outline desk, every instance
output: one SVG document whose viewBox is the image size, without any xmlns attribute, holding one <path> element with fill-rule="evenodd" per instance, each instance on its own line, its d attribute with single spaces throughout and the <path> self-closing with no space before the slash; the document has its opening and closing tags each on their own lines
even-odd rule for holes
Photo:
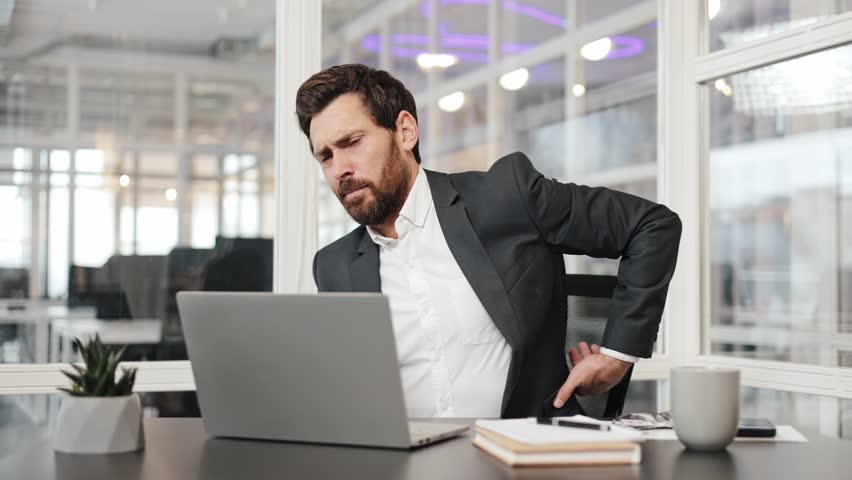
<svg viewBox="0 0 852 480">
<path fill-rule="evenodd" d="M 162 336 L 162 321 L 157 319 L 107 320 L 100 320 L 92 318 L 86 319 L 53 319 L 50 323 L 53 339 L 51 357 L 52 361 L 66 363 L 71 361 L 72 344 L 74 337 L 79 338 L 84 342 L 98 334 L 105 345 L 151 345 L 160 343 Z"/>
<path fill-rule="evenodd" d="M 7 306 L 8 302 L 3 304 L 0 310 L 0 324 L 9 324 L 32 325 L 34 329 L 34 357 L 36 363 L 42 364 L 47 363 L 51 360 L 58 361 L 55 357 L 49 359 L 49 344 L 50 338 L 49 327 L 52 320 L 67 320 L 83 318 L 91 318 L 95 316 L 95 307 L 81 307 L 69 308 L 63 305 L 55 305 L 52 301 L 46 304 L 31 301 L 23 304 L 27 307 L 22 310 L 8 310 Z"/>
<path fill-rule="evenodd" d="M 643 446 L 643 462 L 639 466 L 539 468 L 511 469 L 471 445 L 470 434 L 410 452 L 380 449 L 210 438 L 205 435 L 200 419 L 145 419 L 147 448 L 135 453 L 101 456 L 54 453 L 49 436 L 34 440 L 8 456 L 0 459 L 0 479 L 62 479 L 66 480 L 131 479 L 137 480 L 202 479 L 208 480 L 270 478 L 399 479 L 420 479 L 424 480 L 530 478 L 694 480 L 746 479 L 751 480 L 771 479 L 820 480 L 848 479 L 852 470 L 852 441 L 830 439 L 806 430 L 809 443 L 741 443 L 730 446 L 727 452 L 710 454 L 688 452 L 676 441 L 648 441 Z"/>
</svg>

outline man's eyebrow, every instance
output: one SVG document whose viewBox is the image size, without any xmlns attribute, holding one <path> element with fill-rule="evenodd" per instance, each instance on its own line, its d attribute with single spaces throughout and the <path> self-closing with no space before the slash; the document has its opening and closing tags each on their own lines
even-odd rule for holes
<svg viewBox="0 0 852 480">
<path fill-rule="evenodd" d="M 351 141 L 353 137 L 362 133 L 364 130 L 358 129 L 345 132 L 336 139 L 331 142 L 331 144 L 338 148 L 344 147 L 348 145 Z M 315 157 L 318 159 L 322 159 L 331 152 L 328 146 L 322 146 L 319 150 L 315 152 Z"/>
</svg>

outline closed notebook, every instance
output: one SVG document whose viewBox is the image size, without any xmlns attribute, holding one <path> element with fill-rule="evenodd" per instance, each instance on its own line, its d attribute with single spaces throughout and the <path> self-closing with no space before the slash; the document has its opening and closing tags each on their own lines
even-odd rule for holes
<svg viewBox="0 0 852 480">
<path fill-rule="evenodd" d="M 601 431 L 537 424 L 533 418 L 526 419 L 492 420 L 478 420 L 475 425 L 473 444 L 510 466 L 620 465 L 638 464 L 641 459 L 641 449 L 638 443 L 642 441 L 641 433 L 614 425 L 610 431 Z M 588 417 L 574 416 L 570 420 L 579 421 L 596 422 Z"/>
</svg>

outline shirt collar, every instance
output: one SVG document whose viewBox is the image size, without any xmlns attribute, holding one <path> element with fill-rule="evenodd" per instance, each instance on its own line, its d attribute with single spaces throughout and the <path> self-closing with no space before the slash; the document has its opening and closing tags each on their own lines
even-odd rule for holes
<svg viewBox="0 0 852 480">
<path fill-rule="evenodd" d="M 395 223 L 395 228 L 399 238 L 398 240 L 383 236 L 377 231 L 368 225 L 367 230 L 373 242 L 379 245 L 392 245 L 403 239 L 406 234 L 415 228 L 421 228 L 425 225 L 426 219 L 433 203 L 428 181 L 423 169 L 418 167 L 418 173 L 415 179 L 414 184 L 405 201 L 398 217 Z"/>
</svg>

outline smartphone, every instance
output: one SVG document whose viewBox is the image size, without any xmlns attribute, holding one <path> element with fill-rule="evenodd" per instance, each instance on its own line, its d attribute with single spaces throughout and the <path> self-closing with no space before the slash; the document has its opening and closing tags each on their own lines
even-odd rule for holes
<svg viewBox="0 0 852 480">
<path fill-rule="evenodd" d="M 743 418 L 739 420 L 737 435 L 739 437 L 774 437 L 776 434 L 775 426 L 769 420 L 760 418 Z"/>
</svg>

